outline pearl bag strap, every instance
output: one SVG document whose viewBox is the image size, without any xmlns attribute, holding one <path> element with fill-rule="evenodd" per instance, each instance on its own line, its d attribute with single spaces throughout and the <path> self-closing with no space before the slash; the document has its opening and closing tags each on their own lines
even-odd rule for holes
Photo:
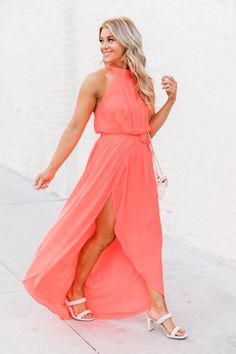
<svg viewBox="0 0 236 354">
<path fill-rule="evenodd" d="M 153 159 L 155 171 L 157 175 L 163 175 L 163 172 L 158 161 L 155 153 L 154 150 L 149 132 L 148 131 L 148 135 L 150 139 L 150 144 L 153 155 Z"/>
</svg>

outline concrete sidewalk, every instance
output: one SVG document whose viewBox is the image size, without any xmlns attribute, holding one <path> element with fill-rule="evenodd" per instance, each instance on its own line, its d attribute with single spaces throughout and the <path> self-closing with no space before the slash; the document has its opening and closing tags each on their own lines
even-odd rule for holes
<svg viewBox="0 0 236 354">
<path fill-rule="evenodd" d="M 235 281 L 236 265 L 230 264 L 221 258 L 211 256 L 198 250 L 172 240 L 165 236 L 163 242 L 163 265 L 165 284 L 166 300 L 169 311 L 172 312 L 175 325 L 183 326 L 189 334 L 188 338 L 183 340 L 168 339 L 160 329 L 148 332 L 146 328 L 145 313 L 125 319 L 113 320 L 97 320 L 86 323 L 73 320 L 64 321 L 36 302 L 24 289 L 21 280 L 33 258 L 35 251 L 44 235 L 65 203 L 65 199 L 61 199 L 45 190 L 37 191 L 32 188 L 32 181 L 0 166 L 0 220 L 1 224 L 0 245 L 0 348 L 0 352 L 4 354 L 42 354 L 58 354 L 62 353 L 77 354 L 97 353 L 104 354 L 158 354 L 204 354 L 231 354 L 236 353 L 236 286 Z"/>
</svg>

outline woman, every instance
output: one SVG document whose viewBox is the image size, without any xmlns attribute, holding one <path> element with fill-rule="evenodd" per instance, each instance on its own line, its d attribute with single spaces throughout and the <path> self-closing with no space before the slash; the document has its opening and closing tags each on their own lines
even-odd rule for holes
<svg viewBox="0 0 236 354">
<path fill-rule="evenodd" d="M 152 330 L 155 324 L 160 325 L 167 337 L 181 339 L 187 336 L 185 330 L 175 326 L 165 304 L 162 265 L 162 232 L 159 211 L 158 197 L 152 161 L 152 155 L 148 133 L 153 137 L 165 121 L 176 98 L 177 83 L 171 75 L 162 76 L 162 84 L 169 98 L 159 111 L 155 113 L 155 95 L 152 80 L 145 71 L 146 60 L 142 48 L 142 38 L 134 23 L 125 16 L 106 20 L 99 29 L 99 39 L 105 67 L 87 75 L 82 84 L 73 116 L 61 138 L 55 153 L 48 167 L 36 177 L 34 186 L 37 190 L 47 188 L 59 168 L 77 144 L 92 113 L 94 113 L 94 127 L 96 133 L 101 133 L 93 147 L 83 174 L 65 204 L 53 225 L 38 248 L 35 258 L 23 280 L 26 289 L 36 300 L 64 319 L 74 318 L 78 320 L 90 321 L 96 318 L 119 318 L 131 316 L 148 309 L 147 318 L 148 330 Z"/>
</svg>

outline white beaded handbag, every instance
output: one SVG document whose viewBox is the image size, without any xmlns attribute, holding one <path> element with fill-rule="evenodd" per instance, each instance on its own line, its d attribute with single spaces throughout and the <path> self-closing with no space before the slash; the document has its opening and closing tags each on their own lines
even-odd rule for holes
<svg viewBox="0 0 236 354">
<path fill-rule="evenodd" d="M 155 174 L 157 186 L 158 193 L 158 197 L 159 199 L 163 198 L 164 194 L 165 194 L 165 190 L 168 185 L 168 179 L 166 175 L 164 175 L 159 163 L 158 162 L 156 155 L 154 151 L 153 146 L 151 141 L 151 137 L 149 133 L 148 131 L 148 133 L 150 140 L 150 144 L 153 155 L 153 163 Z"/>
</svg>

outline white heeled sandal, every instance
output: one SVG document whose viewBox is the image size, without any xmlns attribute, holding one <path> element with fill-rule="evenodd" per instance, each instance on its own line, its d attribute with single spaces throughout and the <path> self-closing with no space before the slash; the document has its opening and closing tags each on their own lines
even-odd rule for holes
<svg viewBox="0 0 236 354">
<path fill-rule="evenodd" d="M 88 309 L 81 312 L 76 316 L 73 310 L 72 306 L 78 304 L 80 304 L 86 302 L 86 297 L 82 297 L 82 298 L 76 300 L 70 301 L 67 299 L 65 299 L 65 303 L 69 308 L 71 314 L 74 319 L 82 321 L 91 321 L 95 319 L 97 317 L 87 318 L 83 318 L 83 316 L 89 313 L 93 313 Z"/>
<path fill-rule="evenodd" d="M 187 333 L 185 330 L 185 334 L 181 335 L 177 335 L 178 330 L 183 328 L 179 326 L 174 327 L 174 328 L 171 333 L 172 334 L 169 334 L 162 323 L 163 322 L 172 316 L 173 318 L 172 313 L 168 313 L 164 315 L 157 320 L 153 319 L 147 314 L 146 319 L 147 317 L 147 327 L 148 331 L 150 331 L 154 329 L 156 323 L 157 327 L 161 327 L 164 331 L 165 335 L 170 338 L 179 339 L 183 339 L 187 337 Z"/>
</svg>

